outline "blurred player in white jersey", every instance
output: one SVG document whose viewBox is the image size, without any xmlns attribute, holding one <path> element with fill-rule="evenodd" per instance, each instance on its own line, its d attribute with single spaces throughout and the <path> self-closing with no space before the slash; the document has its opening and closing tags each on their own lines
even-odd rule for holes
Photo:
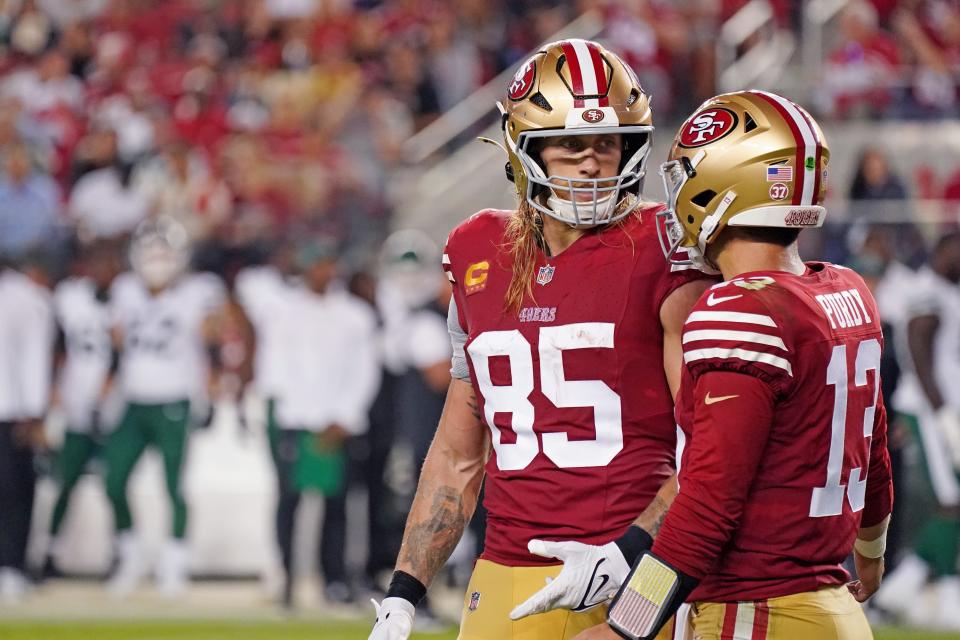
<svg viewBox="0 0 960 640">
<path fill-rule="evenodd" d="M 264 422 L 272 460 L 277 460 L 276 401 L 282 379 L 284 366 L 284 355 L 281 349 L 283 332 L 282 320 L 285 315 L 279 311 L 285 294 L 291 287 L 290 267 L 283 258 L 289 251 L 287 246 L 280 246 L 272 252 L 274 260 L 269 263 L 246 267 L 237 274 L 234 285 L 235 297 L 253 330 L 252 361 L 252 381 L 244 389 L 241 411 L 260 418 L 260 425 Z M 281 589 L 283 578 L 282 560 L 278 552 L 263 569 L 264 588 L 271 594 Z"/>
<path fill-rule="evenodd" d="M 218 351 L 216 321 L 225 299 L 224 285 L 213 274 L 188 272 L 189 249 L 186 231 L 176 222 L 163 218 L 140 225 L 132 241 L 130 256 L 133 271 L 118 276 L 110 291 L 116 343 L 120 345 L 119 387 L 127 404 L 122 419 L 108 440 L 105 452 L 107 464 L 107 491 L 114 513 L 120 564 L 109 585 L 111 592 L 122 596 L 135 588 L 148 568 L 135 535 L 127 494 L 128 479 L 146 447 L 153 444 L 162 454 L 166 486 L 172 508 L 172 532 L 156 570 L 161 593 L 172 597 L 182 592 L 188 581 L 188 562 L 186 542 L 187 508 L 180 486 L 191 420 L 191 404 L 213 392 L 217 362 L 209 362 L 208 353 L 215 358 Z"/>
<path fill-rule="evenodd" d="M 878 605 L 913 622 L 960 631 L 960 578 L 957 574 L 958 547 L 960 543 L 960 385 L 960 274 L 960 233 L 952 233 L 939 239 L 928 264 L 921 268 L 907 290 L 901 291 L 907 301 L 907 312 L 898 333 L 906 338 L 908 356 L 902 381 L 894 397 L 895 406 L 908 424 L 919 447 L 924 470 L 938 506 L 937 512 L 924 523 L 914 542 L 913 552 L 905 557 L 885 582 L 876 599 Z M 919 604 L 922 589 L 930 578 L 935 580 L 936 610 L 929 613 Z"/>
<path fill-rule="evenodd" d="M 271 434 L 271 448 L 277 472 L 279 495 L 276 516 L 276 532 L 285 574 L 283 604 L 293 606 L 293 537 L 295 517 L 303 489 L 317 489 L 325 496 L 319 560 L 325 581 L 325 597 L 330 601 L 343 604 L 353 597 L 347 581 L 344 554 L 347 534 L 346 519 L 346 440 L 363 433 L 368 425 L 368 414 L 380 381 L 380 363 L 377 355 L 376 318 L 367 305 L 345 291 L 337 280 L 337 248 L 327 241 L 307 240 L 298 244 L 294 258 L 302 280 L 278 290 L 271 312 L 278 323 L 275 346 L 283 364 L 273 386 L 275 430 Z"/>
<path fill-rule="evenodd" d="M 19 600 L 26 593 L 25 558 L 32 513 L 35 479 L 32 451 L 43 442 L 42 420 L 48 408 L 54 329 L 49 292 L 15 270 L 0 264 L 0 400 L 0 603 Z"/>
<path fill-rule="evenodd" d="M 59 491 L 50 523 L 50 541 L 43 569 L 44 576 L 57 575 L 56 561 L 60 545 L 59 535 L 74 487 L 88 464 L 102 444 L 102 437 L 116 418 L 105 404 L 115 352 L 112 347 L 109 302 L 109 287 L 122 268 L 118 242 L 106 240 L 98 240 L 81 249 L 82 275 L 64 280 L 55 289 L 53 303 L 59 329 L 57 391 L 55 402 L 63 412 L 66 422 L 64 441 L 56 460 L 55 473 Z"/>
</svg>

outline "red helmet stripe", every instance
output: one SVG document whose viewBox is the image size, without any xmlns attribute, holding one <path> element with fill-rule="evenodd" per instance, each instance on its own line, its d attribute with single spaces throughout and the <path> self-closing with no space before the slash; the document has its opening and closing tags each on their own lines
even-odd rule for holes
<svg viewBox="0 0 960 640">
<path fill-rule="evenodd" d="M 782 117 L 790 129 L 795 139 L 796 153 L 795 159 L 794 174 L 793 196 L 791 201 L 793 205 L 800 205 L 802 201 L 802 197 L 805 178 L 804 157 L 805 143 L 797 124 L 793 118 L 781 104 L 771 96 L 758 91 L 751 93 L 760 97 L 766 101 L 774 107 Z"/>
<path fill-rule="evenodd" d="M 597 92 L 601 97 L 599 99 L 599 106 L 604 107 L 609 106 L 609 100 L 607 96 L 608 86 L 605 66 L 597 46 L 593 42 L 588 42 L 587 47 L 590 53 L 594 73 L 596 78 Z"/>
<path fill-rule="evenodd" d="M 583 95 L 583 81 L 580 62 L 573 44 L 569 41 L 564 41 L 561 46 L 563 50 L 568 68 L 571 76 L 572 88 L 575 99 L 574 103 L 576 107 L 584 107 L 584 100 L 577 97 Z"/>
<path fill-rule="evenodd" d="M 823 147 L 822 140 L 817 130 L 813 125 L 811 118 L 806 111 L 798 106 L 797 109 L 806 122 L 816 142 L 814 178 L 814 186 L 811 204 L 816 205 L 820 204 L 819 199 L 820 199 L 821 181 L 822 176 L 821 167 L 822 153 Z"/>
</svg>

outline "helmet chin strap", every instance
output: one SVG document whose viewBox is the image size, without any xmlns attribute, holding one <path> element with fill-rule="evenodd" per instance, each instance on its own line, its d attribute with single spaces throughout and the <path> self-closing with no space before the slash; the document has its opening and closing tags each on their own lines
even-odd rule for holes
<svg viewBox="0 0 960 640">
<path fill-rule="evenodd" d="M 551 193 L 546 200 L 546 206 L 556 214 L 555 218 L 573 227 L 584 225 L 595 226 L 601 223 L 596 220 L 601 212 L 604 212 L 615 203 L 610 202 L 616 194 L 612 193 L 594 201 L 584 201 L 578 206 L 572 201 L 559 197 L 551 189 Z M 582 218 L 578 213 L 584 210 L 591 210 L 592 214 L 589 220 Z"/>
</svg>

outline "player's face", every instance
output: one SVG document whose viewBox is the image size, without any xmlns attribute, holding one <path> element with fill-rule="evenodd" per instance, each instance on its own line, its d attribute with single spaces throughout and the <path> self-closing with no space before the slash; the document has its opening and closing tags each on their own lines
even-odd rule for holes
<svg viewBox="0 0 960 640">
<path fill-rule="evenodd" d="M 89 275 L 99 287 L 105 287 L 110 284 L 116 275 L 120 273 L 122 266 L 119 257 L 116 252 L 109 251 L 105 251 L 92 257 L 88 264 L 88 269 Z"/>
<path fill-rule="evenodd" d="M 303 273 L 304 279 L 312 290 L 319 292 L 323 292 L 336 275 L 337 269 L 337 262 L 332 259 L 324 259 L 316 261 L 306 268 Z"/>
<path fill-rule="evenodd" d="M 581 178 L 591 180 L 606 178 L 614 178 L 618 175 L 622 152 L 622 135 L 609 133 L 607 134 L 589 134 L 567 135 L 545 138 L 539 155 L 549 177 L 572 179 Z M 591 201 L 594 197 L 590 192 L 576 194 L 577 201 Z M 569 199 L 569 191 L 558 188 L 554 190 L 559 197 Z M 616 181 L 611 179 L 610 183 L 599 183 L 601 187 L 614 186 Z M 551 180 L 556 184 L 566 186 L 568 180 Z M 590 187 L 590 183 L 575 183 L 573 187 Z"/>
</svg>

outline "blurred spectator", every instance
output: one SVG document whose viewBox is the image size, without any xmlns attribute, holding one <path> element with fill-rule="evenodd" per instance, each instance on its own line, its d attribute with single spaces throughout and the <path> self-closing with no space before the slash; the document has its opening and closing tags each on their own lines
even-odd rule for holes
<svg viewBox="0 0 960 640">
<path fill-rule="evenodd" d="M 21 3 L 8 3 L 14 7 L 19 6 L 19 10 L 8 30 L 9 43 L 14 51 L 30 56 L 36 56 L 47 47 L 55 35 L 55 26 L 50 18 L 39 8 L 35 0 L 25 0 Z"/>
<path fill-rule="evenodd" d="M 901 201 L 906 199 L 907 193 L 899 176 L 891 171 L 887 154 L 879 148 L 873 147 L 868 147 L 862 150 L 853 181 L 850 188 L 849 197 L 852 202 L 877 200 L 888 201 Z"/>
<path fill-rule="evenodd" d="M 429 23 L 427 39 L 427 50 L 430 62 L 430 71 L 434 85 L 437 89 L 438 99 L 441 110 L 448 110 L 468 96 L 480 86 L 482 78 L 482 67 L 478 49 L 473 41 L 461 36 L 455 13 L 442 11 Z"/>
<path fill-rule="evenodd" d="M 856 0 L 847 5 L 840 17 L 841 45 L 829 56 L 824 75 L 823 98 L 821 108 L 828 113 L 840 117 L 863 116 L 879 117 L 885 114 L 890 107 L 895 94 L 895 78 L 901 58 L 895 42 L 890 36 L 879 29 L 877 11 L 867 0 Z"/>
<path fill-rule="evenodd" d="M 64 105 L 75 111 L 83 107 L 84 91 L 81 81 L 70 74 L 70 59 L 60 51 L 53 49 L 41 56 L 35 67 L 27 67 L 11 74 L 4 79 L 0 91 L 3 96 L 18 99 L 28 113 L 35 114 L 52 110 Z"/>
<path fill-rule="evenodd" d="M 37 6 L 56 23 L 60 29 L 80 22 L 84 22 L 96 17 L 107 7 L 109 0 L 37 0 Z"/>
<path fill-rule="evenodd" d="M 905 49 L 916 68 L 910 73 L 911 85 L 910 99 L 903 106 L 903 116 L 915 118 L 942 118 L 954 116 L 957 112 L 957 87 L 955 81 L 955 71 L 960 61 L 960 10 L 950 2 L 932 1 L 923 3 L 921 11 L 915 13 L 905 10 L 898 12 L 893 19 L 893 26 L 905 45 Z"/>
<path fill-rule="evenodd" d="M 897 260 L 909 265 L 916 266 L 924 259 L 926 249 L 924 241 L 913 222 L 914 215 L 902 179 L 891 169 L 887 153 L 876 147 L 867 147 L 862 150 L 849 192 L 849 213 L 853 221 L 868 225 L 879 224 L 888 225 L 895 237 L 894 255 Z M 851 234 L 863 233 L 863 226 L 853 226 Z"/>
<path fill-rule="evenodd" d="M 227 221 L 232 209 L 232 196 L 225 183 L 212 174 L 203 159 L 182 143 L 173 143 L 167 147 L 162 156 L 144 166 L 134 177 L 134 186 L 144 194 L 150 203 L 150 209 L 153 214 L 171 217 L 183 224 L 194 241 L 207 239 L 216 228 Z"/>
<path fill-rule="evenodd" d="M 117 137 L 113 131 L 99 131 L 87 137 L 78 151 L 81 166 L 86 165 L 92 169 L 77 181 L 69 200 L 69 214 L 81 233 L 91 237 L 107 237 L 132 231 L 148 214 L 149 202 L 145 196 L 130 185 L 130 168 L 122 165 L 118 156 Z"/>
<path fill-rule="evenodd" d="M 59 221 L 61 203 L 59 187 L 52 177 L 34 168 L 28 147 L 19 141 L 7 145 L 4 151 L 3 174 L 0 178 L 0 253 L 10 258 L 20 259 L 33 250 L 40 249 L 55 238 Z"/>
<path fill-rule="evenodd" d="M 439 99 L 433 79 L 425 72 L 422 58 L 411 44 L 399 43 L 388 47 L 386 59 L 387 73 L 391 89 L 397 97 L 407 105 L 413 115 L 416 129 L 421 129 L 438 116 L 440 109 Z"/>
</svg>

